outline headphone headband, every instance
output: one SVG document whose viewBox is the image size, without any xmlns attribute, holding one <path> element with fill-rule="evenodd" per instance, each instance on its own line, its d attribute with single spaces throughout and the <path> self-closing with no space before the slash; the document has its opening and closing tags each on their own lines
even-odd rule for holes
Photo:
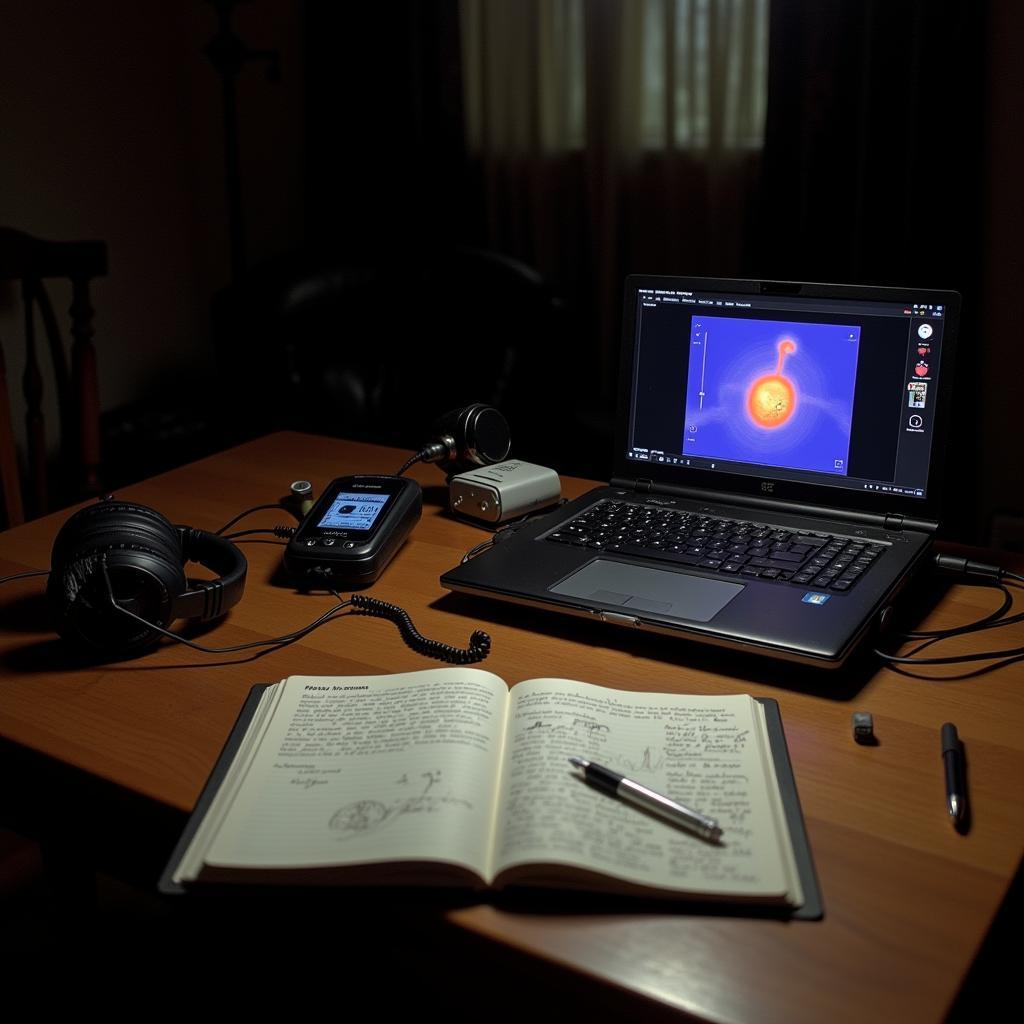
<svg viewBox="0 0 1024 1024">
<path fill-rule="evenodd" d="M 218 573 L 219 578 L 214 580 L 188 580 L 189 588 L 173 601 L 173 614 L 175 618 L 197 618 L 204 622 L 221 616 L 241 600 L 247 573 L 247 560 L 235 544 L 215 534 L 185 526 L 178 526 L 184 560 L 199 563 Z"/>
</svg>

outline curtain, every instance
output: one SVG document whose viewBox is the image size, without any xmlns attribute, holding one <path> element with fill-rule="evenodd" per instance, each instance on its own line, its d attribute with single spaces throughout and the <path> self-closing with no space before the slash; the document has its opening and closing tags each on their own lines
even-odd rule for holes
<svg viewBox="0 0 1024 1024">
<path fill-rule="evenodd" d="M 755 195 L 766 109 L 768 1 L 758 0 L 460 0 L 466 146 L 481 202 L 479 230 L 488 244 L 529 261 L 592 313 L 581 341 L 581 356 L 596 356 L 596 382 L 605 398 L 613 388 L 622 282 L 628 272 L 736 274 L 741 264 Z"/>
</svg>

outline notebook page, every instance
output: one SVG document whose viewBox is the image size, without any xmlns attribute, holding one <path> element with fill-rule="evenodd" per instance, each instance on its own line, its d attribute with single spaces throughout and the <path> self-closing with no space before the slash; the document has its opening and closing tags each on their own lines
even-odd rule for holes
<svg viewBox="0 0 1024 1024">
<path fill-rule="evenodd" d="M 771 790 L 775 777 L 766 773 L 759 733 L 765 728 L 757 704 L 748 696 L 687 696 L 619 691 L 566 680 L 546 679 L 525 681 L 511 689 L 508 734 L 494 858 L 495 872 L 534 862 L 582 868 L 646 886 L 720 895 L 782 896 L 792 889 L 792 874 L 781 852 L 789 838 L 781 835 Z M 567 762 L 574 755 L 599 763 L 717 820 L 724 834 L 718 846 L 644 813 L 585 784 Z"/>
<path fill-rule="evenodd" d="M 286 680 L 274 714 L 252 755 L 204 857 L 206 864 L 223 867 L 307 867 L 425 859 L 452 861 L 483 872 L 507 703 L 507 686 L 497 676 L 471 668 L 453 668 L 384 676 L 322 677 L 296 676 Z"/>
</svg>

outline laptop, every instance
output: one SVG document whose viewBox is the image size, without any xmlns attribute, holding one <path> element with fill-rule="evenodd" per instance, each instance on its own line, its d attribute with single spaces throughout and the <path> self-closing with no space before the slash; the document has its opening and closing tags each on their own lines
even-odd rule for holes
<svg viewBox="0 0 1024 1024">
<path fill-rule="evenodd" d="M 512 536 L 440 577 L 448 589 L 828 668 L 841 667 L 864 640 L 885 624 L 896 599 L 916 570 L 927 564 L 939 521 L 939 498 L 960 296 L 948 291 L 788 282 L 645 276 L 627 278 L 612 481 L 519 528 Z"/>
</svg>

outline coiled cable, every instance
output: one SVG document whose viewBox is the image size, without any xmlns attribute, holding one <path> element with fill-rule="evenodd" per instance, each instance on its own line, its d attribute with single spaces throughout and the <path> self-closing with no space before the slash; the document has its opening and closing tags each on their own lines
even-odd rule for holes
<svg viewBox="0 0 1024 1024">
<path fill-rule="evenodd" d="M 416 628 L 407 612 L 400 607 L 366 595 L 353 594 L 350 600 L 351 606 L 361 613 L 388 619 L 396 624 L 405 643 L 415 652 L 453 664 L 469 664 L 484 660 L 490 653 L 491 639 L 487 632 L 474 629 L 467 648 L 459 648 L 440 641 L 424 637 Z"/>
</svg>

